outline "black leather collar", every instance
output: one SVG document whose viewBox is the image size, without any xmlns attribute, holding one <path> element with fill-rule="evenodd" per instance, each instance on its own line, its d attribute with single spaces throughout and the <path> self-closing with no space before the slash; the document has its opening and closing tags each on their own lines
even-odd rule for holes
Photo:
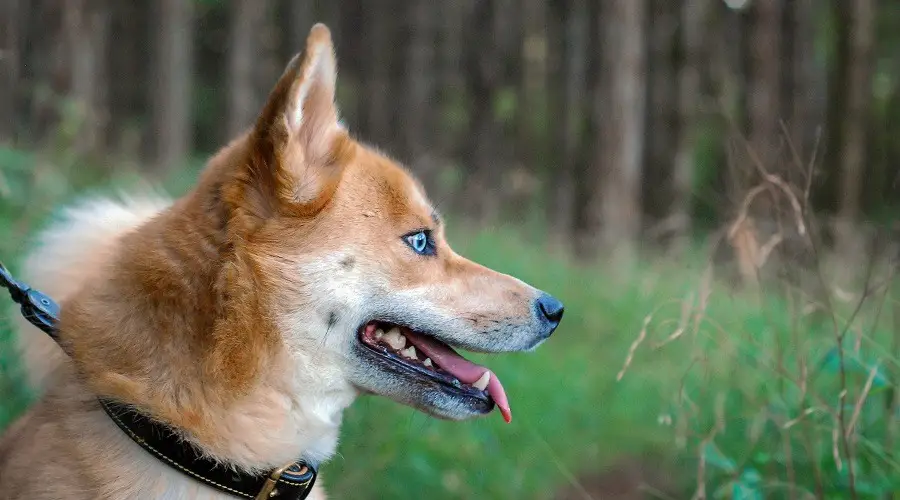
<svg viewBox="0 0 900 500">
<path fill-rule="evenodd" d="M 147 451 L 171 467 L 211 487 L 238 497 L 255 499 L 302 500 L 308 496 L 315 482 L 317 474 L 315 467 L 303 461 L 298 461 L 281 468 L 275 469 L 267 473 L 257 475 L 239 472 L 224 466 L 205 456 L 193 445 L 183 440 L 167 426 L 156 422 L 122 404 L 106 399 L 100 399 L 100 404 L 113 421 L 133 440 Z"/>
</svg>

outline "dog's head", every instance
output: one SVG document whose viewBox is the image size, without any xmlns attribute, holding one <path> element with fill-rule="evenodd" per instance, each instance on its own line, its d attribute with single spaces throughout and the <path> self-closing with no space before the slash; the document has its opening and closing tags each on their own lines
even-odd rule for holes
<svg viewBox="0 0 900 500">
<path fill-rule="evenodd" d="M 508 421 L 509 406 L 499 380 L 491 372 L 460 357 L 452 347 L 481 352 L 504 352 L 532 350 L 551 335 L 561 320 L 564 308 L 558 300 L 512 277 L 485 268 L 454 253 L 445 239 L 443 222 L 420 185 L 406 170 L 384 155 L 353 140 L 339 122 L 335 102 L 336 62 L 328 29 L 318 24 L 310 33 L 305 53 L 293 59 L 276 85 L 247 140 L 246 165 L 233 180 L 225 198 L 232 205 L 231 230 L 258 277 L 258 301 L 277 328 L 287 351 L 313 370 L 323 370 L 323 377 L 340 377 L 362 391 L 379 394 L 442 418 L 461 419 L 490 412 L 496 402 Z"/>
</svg>

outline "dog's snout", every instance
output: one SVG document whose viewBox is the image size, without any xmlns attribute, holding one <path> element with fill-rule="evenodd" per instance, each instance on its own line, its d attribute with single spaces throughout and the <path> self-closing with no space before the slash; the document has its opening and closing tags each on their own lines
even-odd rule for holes
<svg viewBox="0 0 900 500">
<path fill-rule="evenodd" d="M 563 316 L 564 311 L 564 307 L 563 303 L 551 295 L 544 293 L 536 300 L 536 307 L 539 318 L 546 325 L 547 329 L 546 336 L 552 334 L 559 324 Z"/>
</svg>

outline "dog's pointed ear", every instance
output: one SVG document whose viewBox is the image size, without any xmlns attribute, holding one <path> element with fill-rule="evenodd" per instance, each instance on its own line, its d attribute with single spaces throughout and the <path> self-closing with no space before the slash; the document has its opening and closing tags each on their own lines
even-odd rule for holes
<svg viewBox="0 0 900 500">
<path fill-rule="evenodd" d="M 254 143 L 255 155 L 263 160 L 257 167 L 266 169 L 272 189 L 267 193 L 277 197 L 279 202 L 303 211 L 318 210 L 330 197 L 337 185 L 350 148 L 347 133 L 339 123 L 335 102 L 336 60 L 330 32 L 324 24 L 316 24 L 310 32 L 304 53 L 296 55 L 289 64 L 270 95 L 254 128 Z"/>
</svg>

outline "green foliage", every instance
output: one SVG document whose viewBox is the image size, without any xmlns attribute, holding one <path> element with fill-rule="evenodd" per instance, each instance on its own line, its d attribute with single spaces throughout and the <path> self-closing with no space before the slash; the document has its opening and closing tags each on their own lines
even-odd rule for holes
<svg viewBox="0 0 900 500">
<path fill-rule="evenodd" d="M 849 497 L 851 486 L 860 497 L 880 496 L 895 490 L 900 479 L 900 469 L 891 444 L 896 433 L 896 406 L 892 406 L 898 361 L 890 314 L 875 303 L 887 298 L 874 296 L 856 317 L 843 307 L 835 308 L 835 323 L 819 324 L 799 318 L 786 301 L 776 298 L 729 297 L 713 289 L 707 307 L 700 312 L 692 307 L 686 330 L 694 336 L 676 341 L 692 343 L 690 355 L 684 360 L 681 390 L 672 397 L 676 442 L 684 443 L 684 450 L 701 449 L 700 457 L 707 464 L 705 479 L 719 487 L 714 495 L 729 498 Z M 839 345 L 836 340 L 844 331 L 848 332 Z"/>
</svg>

